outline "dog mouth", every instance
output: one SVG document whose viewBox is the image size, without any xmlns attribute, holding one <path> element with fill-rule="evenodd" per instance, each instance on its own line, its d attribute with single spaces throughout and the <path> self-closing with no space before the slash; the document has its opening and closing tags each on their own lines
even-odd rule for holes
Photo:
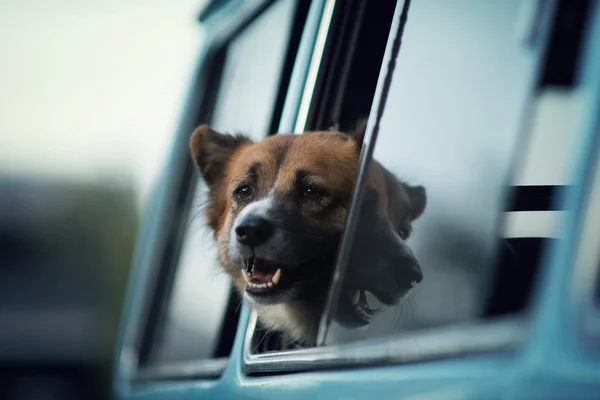
<svg viewBox="0 0 600 400">
<path fill-rule="evenodd" d="M 305 281 L 307 271 L 300 273 L 303 268 L 284 264 L 257 257 L 251 257 L 241 262 L 241 273 L 246 285 L 244 291 L 260 304 L 271 304 L 290 301 L 299 297 L 298 289 L 303 288 L 305 294 L 313 295 L 318 291 L 326 291 L 330 286 L 318 284 L 329 280 L 316 277 L 311 273 L 313 279 Z M 400 298 L 404 297 L 418 282 L 414 281 L 396 297 L 386 291 L 378 290 L 375 286 L 370 289 L 362 288 L 358 285 L 342 290 L 338 307 L 338 316 L 342 317 L 341 324 L 348 327 L 357 327 L 369 325 L 375 317 L 385 310 L 389 306 L 394 306 Z M 311 289 L 306 289 L 308 284 Z"/>
<path fill-rule="evenodd" d="M 408 287 L 400 291 L 394 295 L 379 290 L 357 289 L 346 289 L 342 291 L 336 315 L 338 322 L 347 327 L 357 327 L 369 325 L 374 318 L 388 307 L 397 305 L 399 301 L 407 295 L 409 291 L 417 285 L 417 281 L 412 281 Z"/>
<path fill-rule="evenodd" d="M 283 289 L 282 270 L 283 265 L 280 265 L 261 258 L 253 257 L 244 261 L 241 268 L 242 276 L 246 283 L 246 291 L 255 296 L 263 296 L 272 294 Z"/>
<path fill-rule="evenodd" d="M 367 324 L 371 322 L 372 318 L 376 316 L 386 308 L 386 304 L 380 301 L 377 296 L 368 290 L 358 289 L 359 290 L 347 291 L 345 294 L 348 302 L 351 306 L 356 316 L 360 319 L 363 324 Z"/>
</svg>

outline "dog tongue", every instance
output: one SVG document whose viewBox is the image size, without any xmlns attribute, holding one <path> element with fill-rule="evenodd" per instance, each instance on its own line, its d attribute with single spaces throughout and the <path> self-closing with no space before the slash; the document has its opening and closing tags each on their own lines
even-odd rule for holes
<svg viewBox="0 0 600 400">
<path fill-rule="evenodd" d="M 252 279 L 259 282 L 264 283 L 270 282 L 274 274 L 274 271 L 268 271 L 265 266 L 258 262 L 258 260 L 255 260 L 251 275 Z"/>
</svg>

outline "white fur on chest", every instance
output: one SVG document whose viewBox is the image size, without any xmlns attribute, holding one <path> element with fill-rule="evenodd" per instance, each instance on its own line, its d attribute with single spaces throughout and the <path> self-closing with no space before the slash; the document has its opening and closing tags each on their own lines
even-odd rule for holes
<svg viewBox="0 0 600 400">
<path fill-rule="evenodd" d="M 299 340 L 313 340 L 319 323 L 320 315 L 316 315 L 305 303 L 297 302 L 293 303 L 255 306 L 260 321 L 268 328 L 270 328 L 287 333 L 294 339 Z"/>
</svg>

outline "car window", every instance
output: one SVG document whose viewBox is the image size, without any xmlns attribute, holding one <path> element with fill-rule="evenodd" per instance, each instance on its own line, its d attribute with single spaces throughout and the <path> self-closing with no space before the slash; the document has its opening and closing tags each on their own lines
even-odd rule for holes
<svg viewBox="0 0 600 400">
<path fill-rule="evenodd" d="M 528 279 L 515 274 L 516 265 L 531 262 L 538 237 L 555 237 L 556 231 L 551 225 L 543 232 L 520 231 L 510 214 L 510 201 L 519 185 L 546 185 L 562 178 L 564 164 L 547 169 L 548 159 L 538 158 L 559 146 L 552 135 L 559 135 L 562 150 L 571 146 L 563 131 L 570 119 L 548 131 L 535 127 L 534 141 L 528 141 L 532 128 L 523 131 L 524 122 L 529 121 L 539 54 L 515 40 L 514 27 L 522 7 L 521 1 L 483 2 L 468 0 L 452 3 L 419 1 L 410 3 L 401 48 L 374 150 L 373 161 L 365 171 L 365 197 L 356 209 L 357 224 L 349 246 L 345 276 L 338 282 L 339 298 L 332 300 L 331 324 L 320 327 L 327 344 L 473 320 L 487 314 L 492 283 L 499 261 L 506 252 L 513 256 L 502 262 L 513 268 L 513 280 Z M 510 237 L 533 238 L 535 243 L 512 243 Z M 520 165 L 523 145 L 535 147 Z M 538 125 L 546 125 L 553 116 L 543 113 Z M 538 104 L 548 107 L 548 96 L 541 96 Z M 534 219 L 532 225 L 549 225 Z"/>
<path fill-rule="evenodd" d="M 224 316 L 227 310 L 234 312 L 238 311 L 240 299 L 231 295 L 230 279 L 219 269 L 216 249 L 212 235 L 207 229 L 202 207 L 205 200 L 205 185 L 198 180 L 194 195 L 179 258 L 177 262 L 171 298 L 167 300 L 166 316 L 160 328 L 151 358 L 151 362 L 187 361 L 213 357 L 217 354 Z M 258 140 L 265 137 L 271 121 L 271 114 L 276 98 L 293 19 L 295 2 L 291 0 L 281 0 L 271 6 L 228 45 L 211 124 L 217 130 L 234 133 L 243 132 Z"/>
</svg>

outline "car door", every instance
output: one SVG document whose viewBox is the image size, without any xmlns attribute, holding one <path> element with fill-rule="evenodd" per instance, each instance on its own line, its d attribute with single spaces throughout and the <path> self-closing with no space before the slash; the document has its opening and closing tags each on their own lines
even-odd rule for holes
<svg viewBox="0 0 600 400">
<path fill-rule="evenodd" d="M 429 398 L 494 398 L 586 394 L 596 391 L 598 357 L 581 357 L 580 329 L 595 338 L 594 286 L 571 288 L 572 256 L 590 250 L 594 241 L 580 241 L 584 217 L 597 211 L 590 197 L 594 168 L 598 102 L 600 61 L 597 54 L 598 6 L 591 7 L 579 64 L 572 68 L 586 77 L 571 83 L 578 104 L 567 155 L 560 167 L 559 189 L 548 194 L 548 207 L 531 206 L 532 200 L 546 185 L 552 160 L 534 156 L 548 151 L 552 139 L 535 140 L 536 129 L 554 115 L 545 109 L 544 78 L 551 27 L 556 20 L 556 3 L 523 1 L 483 2 L 476 0 L 382 2 L 381 9 L 361 2 L 279 0 L 272 2 L 227 3 L 204 22 L 214 31 L 201 57 L 197 83 L 193 86 L 172 156 L 141 235 L 122 325 L 122 337 L 115 362 L 115 393 L 118 398 Z M 257 322 L 256 315 L 233 295 L 228 280 L 218 274 L 209 235 L 202 233 L 201 205 L 204 193 L 187 153 L 187 139 L 197 123 L 209 122 L 220 130 L 243 130 L 259 139 L 274 131 L 299 133 L 308 129 L 347 128 L 357 117 L 370 116 L 355 190 L 336 267 L 343 277 L 356 232 L 365 224 L 360 217 L 366 176 L 374 158 L 405 181 L 427 187 L 429 208 L 414 225 L 415 232 L 408 242 L 423 266 L 425 279 L 415 290 L 409 313 L 404 305 L 387 310 L 364 329 L 347 330 L 333 319 L 341 279 L 334 278 L 317 348 L 290 350 L 273 344 Z M 580 281 L 590 282 L 597 268 L 575 265 Z M 587 310 L 580 325 L 568 323 L 579 309 Z M 543 391 L 540 385 L 559 375 L 557 382 Z M 565 138 L 564 126 L 549 131 Z M 559 371 L 563 360 L 572 370 Z"/>
</svg>

